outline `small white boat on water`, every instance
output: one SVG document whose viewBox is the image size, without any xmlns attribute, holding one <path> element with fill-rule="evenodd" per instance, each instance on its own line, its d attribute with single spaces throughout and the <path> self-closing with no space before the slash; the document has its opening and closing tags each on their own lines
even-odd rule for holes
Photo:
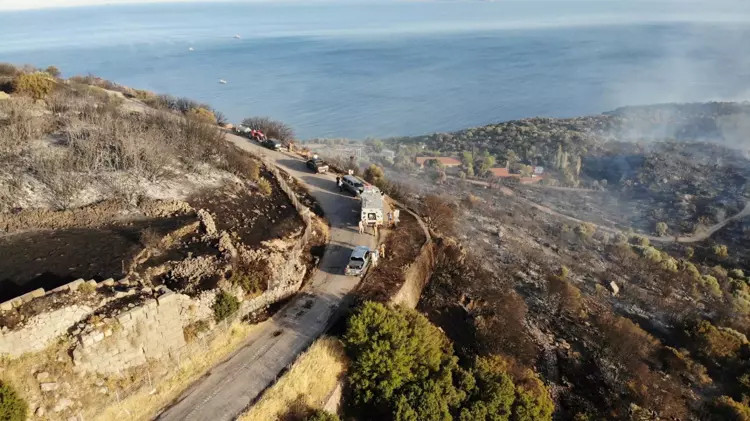
<svg viewBox="0 0 750 421">
<path fill-rule="evenodd" d="M 194 51 L 194 48 L 193 47 L 189 47 L 188 51 L 189 50 L 190 51 Z"/>
<path fill-rule="evenodd" d="M 241 39 L 241 36 L 239 34 L 235 34 L 234 37 L 236 39 Z"/>
<path fill-rule="evenodd" d="M 227 81 L 223 79 L 219 79 L 218 82 L 221 84 L 227 84 Z"/>
</svg>

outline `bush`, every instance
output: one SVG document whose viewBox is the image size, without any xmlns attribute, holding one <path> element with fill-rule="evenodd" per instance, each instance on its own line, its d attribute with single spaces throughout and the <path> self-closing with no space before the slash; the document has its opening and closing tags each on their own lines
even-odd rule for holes
<svg viewBox="0 0 750 421">
<path fill-rule="evenodd" d="M 262 195 L 266 196 L 270 196 L 272 192 L 272 188 L 271 184 L 266 178 L 260 177 L 257 182 L 258 188 Z"/>
<path fill-rule="evenodd" d="M 352 360 L 349 372 L 349 382 L 352 386 L 355 402 L 376 419 L 393 419 L 397 421 L 437 420 L 486 421 L 494 420 L 549 421 L 554 407 L 548 391 L 533 371 L 517 367 L 511 362 L 499 356 L 479 357 L 468 370 L 458 366 L 452 347 L 443 333 L 420 314 L 412 310 L 400 308 L 390 309 L 379 303 L 367 302 L 350 319 L 344 339 L 345 347 Z"/>
<path fill-rule="evenodd" d="M 714 411 L 712 411 L 714 415 L 719 415 L 719 420 L 734 421 L 750 421 L 750 406 L 746 403 L 738 402 L 727 396 L 721 396 L 714 401 Z"/>
<path fill-rule="evenodd" d="M 718 245 L 714 245 L 712 249 L 715 256 L 720 258 L 724 258 L 728 256 L 728 249 L 726 245 L 720 245 L 716 244 Z"/>
<path fill-rule="evenodd" d="M 48 66 L 45 70 L 45 72 L 53 77 L 58 78 L 61 74 L 60 70 L 55 66 Z"/>
<path fill-rule="evenodd" d="M 245 262 L 238 264 L 229 280 L 230 283 L 240 286 L 247 295 L 256 295 L 267 289 L 267 280 L 271 275 L 267 264 L 260 260 L 256 260 L 249 262 Z"/>
<path fill-rule="evenodd" d="M 13 86 L 14 92 L 31 97 L 36 100 L 45 98 L 55 87 L 55 81 L 50 75 L 40 72 L 36 72 L 34 73 L 18 75 L 13 82 Z"/>
<path fill-rule="evenodd" d="M 382 168 L 372 163 L 364 172 L 363 176 L 364 176 L 365 181 L 370 182 L 368 183 L 376 184 L 383 180 L 385 176 Z"/>
<path fill-rule="evenodd" d="M 14 65 L 7 63 L 0 63 L 0 76 L 14 76 L 18 74 L 18 69 Z"/>
<path fill-rule="evenodd" d="M 736 358 L 739 354 L 742 347 L 748 344 L 747 338 L 740 333 L 730 328 L 717 327 L 713 325 L 708 321 L 702 320 L 691 328 L 688 333 L 694 339 L 700 353 L 705 356 L 710 358 L 717 359 L 727 358 L 728 359 Z"/>
<path fill-rule="evenodd" d="M 250 117 L 242 120 L 242 125 L 243 125 L 252 129 L 261 131 L 269 138 L 275 138 L 283 142 L 287 142 L 292 141 L 294 137 L 294 133 L 291 127 L 282 122 L 271 119 L 267 117 Z"/>
<path fill-rule="evenodd" d="M 666 235 L 668 231 L 668 227 L 666 223 L 664 222 L 658 222 L 655 227 L 655 231 L 658 236 L 662 236 L 662 237 Z"/>
<path fill-rule="evenodd" d="M 185 339 L 188 343 L 193 341 L 197 338 L 199 334 L 208 330 L 209 329 L 209 325 L 208 321 L 204 320 L 200 320 L 184 326 L 183 333 Z"/>
<path fill-rule="evenodd" d="M 236 312 L 239 308 L 239 300 L 232 294 L 222 290 L 216 297 L 216 299 L 212 307 L 215 319 L 217 322 L 225 319 Z"/>
<path fill-rule="evenodd" d="M 459 403 L 462 396 L 453 386 L 452 374 L 456 367 L 457 360 L 452 354 L 452 347 L 443 334 L 423 316 L 412 310 L 402 309 L 389 309 L 379 303 L 367 302 L 349 319 L 344 341 L 347 354 L 353 359 L 349 372 L 349 382 L 352 386 L 354 399 L 357 404 L 375 407 L 385 413 L 391 413 L 396 420 L 417 420 L 450 419 L 450 409 Z"/>
<path fill-rule="evenodd" d="M 199 121 L 210 124 L 217 124 L 217 119 L 214 113 L 210 110 L 206 108 L 202 107 L 198 107 L 196 108 L 192 108 L 185 114 L 189 118 L 193 118 Z"/>
<path fill-rule="evenodd" d="M 340 418 L 336 415 L 323 410 L 316 410 L 315 412 L 305 418 L 305 421 L 339 421 Z"/>
<path fill-rule="evenodd" d="M 25 421 L 27 417 L 28 407 L 27 403 L 22 399 L 10 385 L 0 382 L 0 420 L 5 421 Z"/>
<path fill-rule="evenodd" d="M 428 195 L 423 199 L 421 212 L 427 223 L 430 228 L 440 233 L 447 235 L 451 235 L 455 229 L 455 210 L 447 200 L 435 195 Z"/>
</svg>

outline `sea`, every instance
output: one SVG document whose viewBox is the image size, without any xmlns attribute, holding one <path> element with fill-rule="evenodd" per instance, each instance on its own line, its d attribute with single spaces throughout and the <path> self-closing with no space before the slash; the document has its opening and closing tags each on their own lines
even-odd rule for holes
<svg viewBox="0 0 750 421">
<path fill-rule="evenodd" d="M 722 100 L 741 101 L 750 99 L 750 2 L 723 0 L 621 0 L 375 1 L 353 0 L 334 2 L 312 1 L 179 3 L 111 5 L 0 12 L 0 61 L 44 67 L 55 64 L 67 76 L 93 74 L 127 86 L 186 97 L 209 104 L 236 123 L 248 116 L 267 116 L 290 123 L 299 138 L 377 138 L 451 131 L 495 122 L 536 116 L 567 117 L 599 113 L 625 105 Z"/>
</svg>

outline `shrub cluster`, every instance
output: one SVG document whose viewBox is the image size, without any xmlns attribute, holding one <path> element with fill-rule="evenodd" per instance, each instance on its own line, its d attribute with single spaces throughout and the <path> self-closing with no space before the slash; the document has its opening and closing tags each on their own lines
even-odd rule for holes
<svg viewBox="0 0 750 421">
<path fill-rule="evenodd" d="M 28 96 L 36 100 L 43 99 L 49 95 L 55 87 L 56 83 L 53 77 L 46 73 L 42 72 L 36 72 L 34 73 L 22 74 L 16 77 L 13 82 L 13 92 L 19 94 Z"/>
<path fill-rule="evenodd" d="M 366 302 L 349 320 L 344 342 L 352 363 L 349 373 L 349 382 L 352 386 L 355 404 L 364 411 L 399 421 L 415 420 L 550 420 L 554 406 L 548 391 L 532 371 L 511 370 L 511 362 L 499 356 L 479 357 L 468 368 L 461 367 L 450 343 L 443 333 L 423 316 L 412 310 L 388 308 L 379 303 Z M 512 371 L 523 374 L 514 375 Z"/>
</svg>

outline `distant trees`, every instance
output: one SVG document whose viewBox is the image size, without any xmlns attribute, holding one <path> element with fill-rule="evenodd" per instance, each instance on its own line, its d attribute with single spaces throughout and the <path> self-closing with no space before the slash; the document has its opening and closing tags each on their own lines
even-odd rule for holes
<svg viewBox="0 0 750 421">
<path fill-rule="evenodd" d="M 262 131 L 268 138 L 275 138 L 283 142 L 287 142 L 292 141 L 294 137 L 294 133 L 292 128 L 283 122 L 266 117 L 247 117 L 242 122 L 243 125 L 252 129 Z"/>
<path fill-rule="evenodd" d="M 45 72 L 53 77 L 58 78 L 61 74 L 60 70 L 55 66 L 51 65 L 52 66 L 48 66 L 45 70 Z"/>
</svg>

